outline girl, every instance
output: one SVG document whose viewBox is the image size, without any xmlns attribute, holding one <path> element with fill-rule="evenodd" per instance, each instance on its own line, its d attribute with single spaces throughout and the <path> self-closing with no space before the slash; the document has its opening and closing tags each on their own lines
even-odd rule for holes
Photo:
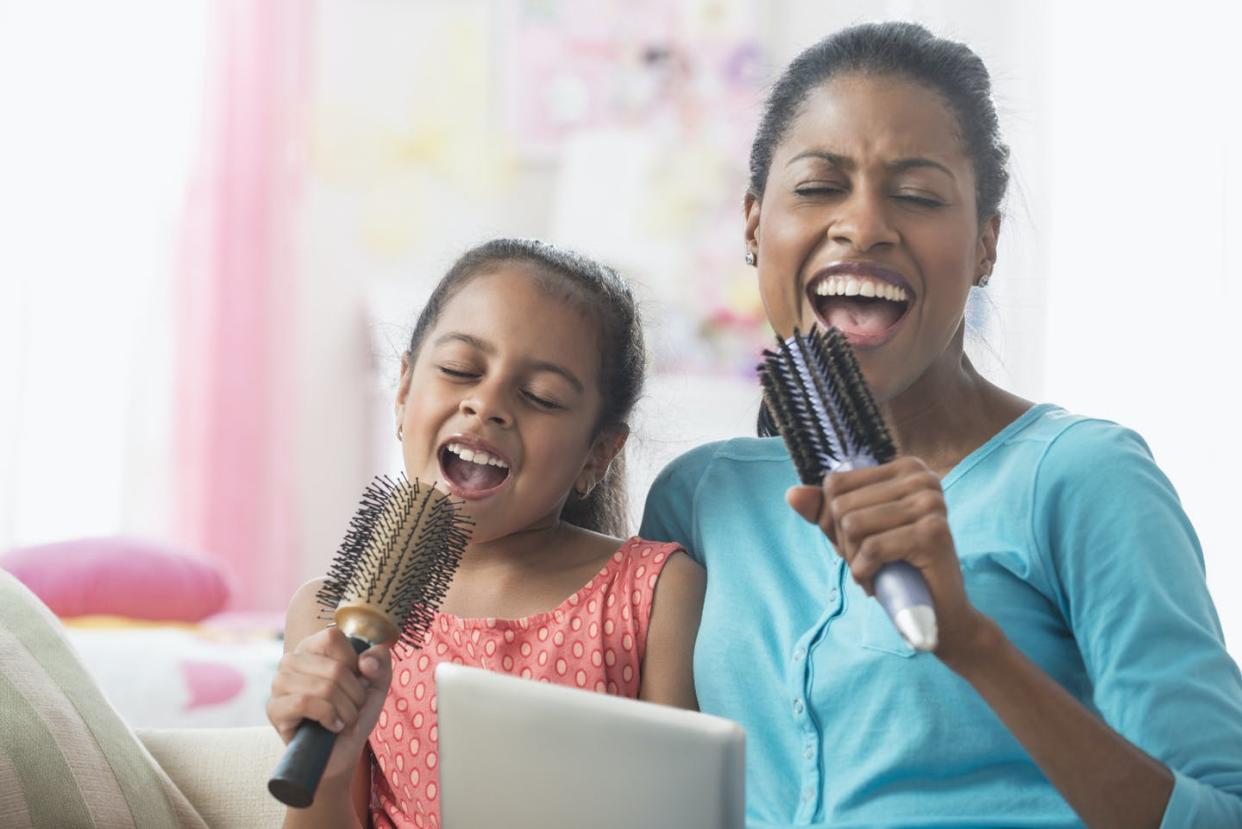
<svg viewBox="0 0 1242 829">
<path fill-rule="evenodd" d="M 704 588 L 703 570 L 673 545 L 619 539 L 625 520 L 620 453 L 627 437 L 626 419 L 641 389 L 644 353 L 639 318 L 630 290 L 613 271 L 575 255 L 534 241 L 497 240 L 465 253 L 436 287 L 416 324 L 402 367 L 396 402 L 396 431 L 409 477 L 442 482 L 475 522 L 469 545 L 424 647 L 409 653 L 377 646 L 356 657 L 338 630 L 324 627 L 315 598 L 318 581 L 303 586 L 290 602 L 285 655 L 273 684 L 268 716 L 287 743 L 303 717 L 316 720 L 339 735 L 311 809 L 289 811 L 286 827 L 374 825 L 384 827 L 439 826 L 436 703 L 433 674 L 436 663 L 450 660 L 535 679 L 690 708 L 696 707 L 689 662 Z"/>
<path fill-rule="evenodd" d="M 821 488 L 799 486 L 781 439 L 740 439 L 694 449 L 663 472 L 650 493 L 642 530 L 645 537 L 685 541 L 711 574 L 694 661 L 701 709 L 737 720 L 746 728 L 750 827 L 1110 826 L 1127 827 L 1242 826 L 1242 678 L 1228 655 L 1206 585 L 1198 542 L 1171 486 L 1138 436 L 1119 426 L 1020 399 L 983 379 L 963 352 L 965 306 L 970 290 L 986 286 L 996 260 L 1007 151 L 999 136 L 986 68 L 970 50 L 907 23 L 850 28 L 811 47 L 788 67 L 771 94 L 753 146 L 745 213 L 746 260 L 755 266 L 768 319 L 781 336 L 817 323 L 839 327 L 856 348 L 862 369 L 905 455 L 884 466 L 830 475 Z M 870 593 L 877 568 L 897 558 L 920 569 L 933 595 L 940 635 L 935 657 L 913 654 Z"/>
</svg>

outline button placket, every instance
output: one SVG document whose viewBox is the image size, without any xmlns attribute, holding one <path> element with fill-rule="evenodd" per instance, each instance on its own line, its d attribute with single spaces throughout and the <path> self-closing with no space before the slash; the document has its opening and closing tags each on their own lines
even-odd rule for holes
<svg viewBox="0 0 1242 829">
<path fill-rule="evenodd" d="M 837 560 L 833 579 L 837 584 L 828 592 L 828 603 L 823 614 L 814 627 L 800 638 L 792 654 L 794 670 L 790 671 L 794 693 L 791 702 L 791 710 L 803 738 L 802 792 L 795 819 L 799 823 L 809 823 L 819 808 L 819 797 L 822 784 L 818 746 L 821 739 L 817 725 L 808 707 L 814 680 L 811 656 L 813 649 L 824 636 L 830 624 L 842 611 L 842 594 L 840 585 L 844 572 L 844 561 L 829 551 Z"/>
</svg>

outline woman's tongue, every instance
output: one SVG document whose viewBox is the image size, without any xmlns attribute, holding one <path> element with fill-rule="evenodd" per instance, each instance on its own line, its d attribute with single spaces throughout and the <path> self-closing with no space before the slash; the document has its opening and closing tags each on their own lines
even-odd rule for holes
<svg viewBox="0 0 1242 829">
<path fill-rule="evenodd" d="M 902 309 L 901 304 L 881 299 L 847 298 L 835 297 L 818 309 L 823 320 L 829 325 L 837 328 L 847 335 L 854 335 L 868 337 L 876 337 L 887 331 L 899 319 Z"/>
<path fill-rule="evenodd" d="M 507 475 L 507 470 L 488 464 L 479 464 L 464 460 L 454 453 L 446 452 L 444 474 L 455 486 L 468 491 L 484 491 L 498 486 Z"/>
</svg>

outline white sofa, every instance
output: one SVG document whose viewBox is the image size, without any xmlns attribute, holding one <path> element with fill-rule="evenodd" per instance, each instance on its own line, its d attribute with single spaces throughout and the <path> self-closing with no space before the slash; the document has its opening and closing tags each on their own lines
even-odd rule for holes
<svg viewBox="0 0 1242 829">
<path fill-rule="evenodd" d="M 266 789 L 266 782 L 285 748 L 274 729 L 267 727 L 196 729 L 150 729 L 136 731 L 139 739 L 194 807 L 211 829 L 264 829 L 282 826 L 285 809 Z"/>
</svg>

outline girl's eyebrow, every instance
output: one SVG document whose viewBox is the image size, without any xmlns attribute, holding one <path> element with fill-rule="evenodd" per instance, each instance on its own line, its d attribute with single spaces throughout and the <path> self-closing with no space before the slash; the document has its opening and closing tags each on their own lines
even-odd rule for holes
<svg viewBox="0 0 1242 829">
<path fill-rule="evenodd" d="M 447 332 L 434 340 L 433 347 L 454 341 L 461 342 L 487 355 L 493 355 L 496 350 L 493 344 L 473 335 L 461 332 Z M 555 363 L 539 360 L 529 362 L 530 367 L 536 371 L 545 371 L 560 375 L 580 393 L 586 390 L 583 384 L 568 368 Z"/>
<path fill-rule="evenodd" d="M 932 168 L 942 172 L 951 178 L 955 178 L 953 172 L 944 165 L 929 158 L 923 157 L 909 157 L 889 162 L 884 166 L 892 172 L 903 172 L 907 170 L 919 168 Z M 786 166 L 804 158 L 818 158 L 843 169 L 850 170 L 856 167 L 854 160 L 842 155 L 821 150 L 806 150 L 792 157 Z"/>
</svg>

